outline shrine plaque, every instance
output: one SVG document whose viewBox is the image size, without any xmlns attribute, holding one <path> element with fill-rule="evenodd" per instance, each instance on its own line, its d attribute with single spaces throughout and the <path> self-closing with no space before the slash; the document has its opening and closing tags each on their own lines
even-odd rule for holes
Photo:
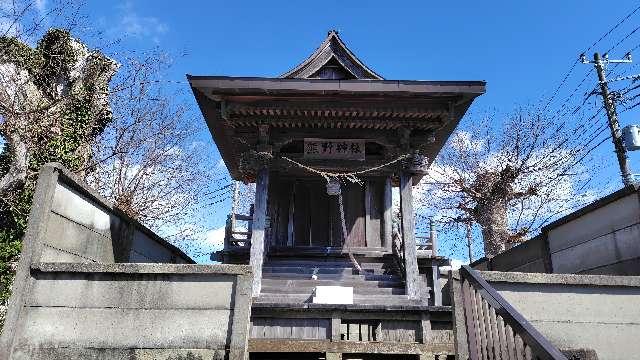
<svg viewBox="0 0 640 360">
<path fill-rule="evenodd" d="M 354 160 L 365 161 L 365 139 L 332 139 L 304 138 L 304 159 L 333 159 Z"/>
</svg>

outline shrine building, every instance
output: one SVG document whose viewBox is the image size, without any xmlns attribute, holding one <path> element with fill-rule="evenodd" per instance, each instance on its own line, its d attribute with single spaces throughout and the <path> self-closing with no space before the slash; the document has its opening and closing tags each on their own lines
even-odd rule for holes
<svg viewBox="0 0 640 360">
<path fill-rule="evenodd" d="M 434 81 L 388 80 L 368 67 L 349 50 L 336 31 L 330 31 L 317 50 L 297 66 L 277 77 L 187 76 L 194 94 L 227 169 L 234 180 L 256 184 L 255 201 L 249 214 L 229 214 L 224 249 L 211 256 L 224 263 L 250 264 L 253 274 L 249 351 L 252 359 L 293 358 L 336 359 L 379 358 L 385 354 L 446 358 L 454 355 L 451 314 L 446 292 L 444 299 L 438 268 L 448 260 L 438 254 L 435 239 L 416 239 L 412 187 L 418 183 L 473 101 L 485 92 L 485 81 Z M 392 191 L 398 191 L 400 196 L 399 217 L 394 221 Z"/>
</svg>

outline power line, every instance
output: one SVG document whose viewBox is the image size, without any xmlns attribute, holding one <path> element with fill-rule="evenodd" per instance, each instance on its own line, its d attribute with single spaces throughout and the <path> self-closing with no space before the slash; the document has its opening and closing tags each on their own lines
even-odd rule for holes
<svg viewBox="0 0 640 360">
<path fill-rule="evenodd" d="M 638 26 L 624 37 L 621 39 L 608 50 L 607 50 L 605 54 L 609 53 L 613 50 L 623 42 L 625 41 L 631 36 L 639 30 L 640 30 L 640 26 Z"/>
<path fill-rule="evenodd" d="M 631 12 L 614 26 L 611 28 L 587 49 L 586 49 L 584 53 L 588 52 L 592 49 L 601 41 L 609 35 L 614 31 L 637 12 L 640 10 L 640 6 L 638 6 Z"/>
<path fill-rule="evenodd" d="M 597 40 L 588 47 L 583 54 L 589 51 L 612 33 L 640 10 L 640 6 L 638 6 L 607 31 Z M 543 108 L 543 112 L 547 110 L 550 104 L 554 101 L 560 90 L 566 83 L 580 59 L 576 59 L 572 64 L 560 83 L 556 88 L 554 92 Z M 560 111 L 555 117 L 566 115 L 566 112 L 560 113 L 565 109 L 566 105 L 574 96 L 593 70 L 592 68 L 583 78 L 560 106 Z M 639 29 L 636 29 L 628 34 L 615 45 L 614 48 L 627 39 Z M 575 113 L 579 108 L 572 111 Z"/>
<path fill-rule="evenodd" d="M 216 189 L 209 192 L 204 193 L 203 195 L 209 195 L 214 194 L 220 191 L 230 188 L 232 185 L 233 187 L 233 183 L 230 183 L 228 184 Z"/>
<path fill-rule="evenodd" d="M 597 40 L 593 43 L 586 49 L 584 53 L 588 52 L 613 32 L 625 22 L 640 10 L 640 6 L 638 6 L 606 32 Z M 577 59 L 571 64 L 569 69 L 562 79 L 560 83 L 556 88 L 551 96 L 543 108 L 543 112 L 547 110 L 549 106 L 553 101 L 556 97 L 560 90 L 566 83 L 570 76 L 573 72 L 580 60 Z M 621 41 L 613 47 L 618 45 L 627 38 L 632 35 L 633 31 L 632 33 L 627 35 L 624 40 Z"/>
</svg>

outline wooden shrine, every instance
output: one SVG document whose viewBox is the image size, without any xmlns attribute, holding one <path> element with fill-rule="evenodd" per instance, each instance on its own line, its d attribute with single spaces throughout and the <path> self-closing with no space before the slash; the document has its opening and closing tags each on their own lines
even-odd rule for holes
<svg viewBox="0 0 640 360">
<path fill-rule="evenodd" d="M 435 345 L 440 324 L 450 321 L 450 309 L 442 304 L 437 265 L 447 260 L 438 256 L 433 244 L 416 244 L 412 191 L 475 98 L 486 91 L 483 81 L 420 81 L 386 80 L 369 68 L 348 49 L 335 31 L 331 31 L 317 50 L 296 67 L 276 78 L 212 76 L 188 76 L 193 92 L 230 174 L 236 180 L 256 183 L 256 195 L 252 214 L 231 214 L 224 248 L 217 257 L 225 263 L 250 263 L 254 273 L 251 340 L 249 347 L 253 358 L 270 358 L 268 354 L 282 352 L 316 352 L 327 358 L 349 353 L 449 354 Z M 313 303 L 316 288 L 325 285 L 353 287 L 353 304 L 339 305 Z M 400 197 L 400 215 L 396 222 L 392 211 L 392 193 L 397 186 Z M 238 221 L 249 221 L 248 230 L 237 231 L 233 228 Z M 327 183 L 339 187 L 340 196 L 328 194 Z M 365 349 L 356 343 L 377 343 Z"/>
</svg>

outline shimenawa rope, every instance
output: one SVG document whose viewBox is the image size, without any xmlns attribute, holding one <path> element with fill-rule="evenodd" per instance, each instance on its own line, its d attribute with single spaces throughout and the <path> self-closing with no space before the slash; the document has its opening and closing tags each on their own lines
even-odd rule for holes
<svg viewBox="0 0 640 360">
<path fill-rule="evenodd" d="M 331 196 L 338 195 L 338 201 L 340 214 L 343 239 L 343 248 L 346 248 L 349 259 L 359 274 L 362 274 L 362 269 L 351 251 L 351 246 L 349 243 L 344 210 L 343 199 L 339 179 L 342 177 L 352 182 L 362 185 L 362 181 L 356 176 L 380 169 L 391 165 L 410 156 L 408 155 L 403 155 L 392 161 L 371 168 L 353 172 L 348 172 L 338 173 L 322 171 L 305 165 L 283 156 L 282 158 L 306 170 L 321 175 L 327 182 L 327 194 Z"/>
</svg>

